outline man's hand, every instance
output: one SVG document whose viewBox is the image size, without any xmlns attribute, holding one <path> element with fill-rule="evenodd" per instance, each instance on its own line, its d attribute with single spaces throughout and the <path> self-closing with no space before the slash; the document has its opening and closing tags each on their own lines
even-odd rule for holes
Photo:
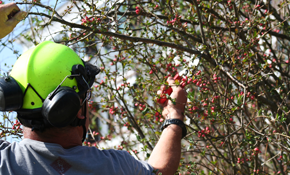
<svg viewBox="0 0 290 175">
<path fill-rule="evenodd" d="M 23 11 L 21 11 L 15 3 L 8 3 L 10 4 L 0 5 L 0 39 L 4 37 L 11 32 L 20 21 L 26 17 L 27 13 Z"/>
<path fill-rule="evenodd" d="M 185 106 L 187 101 L 187 94 L 184 88 L 182 88 L 179 86 L 175 85 L 175 82 L 173 78 L 172 77 L 168 77 L 167 81 L 169 85 L 172 89 L 172 94 L 171 92 L 170 97 L 174 102 L 170 101 L 172 100 L 166 100 L 168 101 L 163 104 L 162 104 L 164 108 L 162 114 L 166 119 L 179 119 L 183 121 L 184 117 L 183 113 L 184 113 Z M 161 91 L 160 89 L 157 93 L 159 94 L 167 87 L 165 86 L 161 86 Z"/>
<path fill-rule="evenodd" d="M 150 157 L 148 162 L 152 165 L 154 169 L 159 170 L 158 172 L 160 172 L 165 175 L 174 175 L 179 165 L 181 154 L 181 149 L 182 129 L 180 126 L 172 124 L 166 127 L 163 131 L 161 136 Z M 185 107 L 187 100 L 187 95 L 186 91 L 182 87 L 175 85 L 175 81 L 172 77 L 168 77 L 167 81 L 169 85 L 172 89 L 172 93 L 170 95 L 170 99 L 166 101 L 166 102 L 162 104 L 164 108 L 162 114 L 165 118 L 172 119 L 178 119 L 183 121 L 184 117 L 183 112 L 184 114 Z M 166 87 L 162 85 L 161 89 L 157 93 L 161 94 Z"/>
</svg>

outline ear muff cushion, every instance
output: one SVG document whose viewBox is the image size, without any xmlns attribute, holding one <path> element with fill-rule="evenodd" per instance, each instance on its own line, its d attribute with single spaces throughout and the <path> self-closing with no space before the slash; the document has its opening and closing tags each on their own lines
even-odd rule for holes
<svg viewBox="0 0 290 175">
<path fill-rule="evenodd" d="M 5 77 L 0 79 L 0 111 L 12 111 L 17 110 L 21 108 L 23 104 L 23 94 L 21 89 L 16 80 L 12 77 Z"/>
<path fill-rule="evenodd" d="M 42 114 L 48 121 L 51 125 L 57 127 L 61 127 L 68 126 L 75 118 L 80 108 L 80 99 L 77 93 L 72 89 L 68 87 L 60 87 L 59 91 L 58 89 L 54 94 L 49 94 L 47 98 L 45 100 L 42 107 Z"/>
</svg>

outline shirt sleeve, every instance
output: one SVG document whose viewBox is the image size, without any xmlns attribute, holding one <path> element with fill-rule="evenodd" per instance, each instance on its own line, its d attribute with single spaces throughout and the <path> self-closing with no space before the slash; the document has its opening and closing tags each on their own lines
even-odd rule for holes
<svg viewBox="0 0 290 175">
<path fill-rule="evenodd" d="M 141 161 L 137 160 L 126 151 L 125 152 L 126 156 L 128 160 L 132 165 L 132 170 L 133 172 L 131 173 L 138 175 L 155 175 L 154 170 L 154 169 L 149 163 L 145 161 Z"/>
</svg>

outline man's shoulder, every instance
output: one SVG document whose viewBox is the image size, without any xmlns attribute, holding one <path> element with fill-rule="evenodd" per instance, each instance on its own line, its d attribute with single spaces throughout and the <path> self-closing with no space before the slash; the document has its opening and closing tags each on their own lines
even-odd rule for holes
<svg viewBox="0 0 290 175">
<path fill-rule="evenodd" d="M 108 162 L 106 163 L 110 162 L 116 164 L 124 165 L 127 164 L 133 164 L 131 163 L 138 161 L 126 151 L 122 150 L 106 149 L 100 149 L 95 147 L 91 147 L 81 146 L 83 147 L 79 147 L 78 153 L 74 155 L 81 154 L 86 154 L 88 160 L 89 158 L 94 159 L 103 160 L 103 163 Z"/>
<path fill-rule="evenodd" d="M 96 147 L 91 147 L 83 146 L 80 148 L 84 150 L 82 151 L 87 151 L 95 154 L 91 154 L 94 155 L 97 153 L 99 156 L 108 157 L 127 157 L 127 156 L 131 157 L 131 155 L 126 151 L 122 150 L 106 149 L 100 149 Z"/>
<path fill-rule="evenodd" d="M 4 140 L 0 139 L 0 150 L 2 150 L 10 146 L 12 144 Z"/>
</svg>

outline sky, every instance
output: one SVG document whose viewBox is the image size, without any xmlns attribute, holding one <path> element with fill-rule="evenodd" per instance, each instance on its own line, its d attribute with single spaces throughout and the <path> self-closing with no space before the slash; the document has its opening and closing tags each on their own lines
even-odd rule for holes
<svg viewBox="0 0 290 175">
<path fill-rule="evenodd" d="M 18 53 L 22 53 L 22 48 L 19 44 L 15 43 L 12 44 L 14 45 L 9 45 L 8 47 L 4 47 L 2 44 L 2 42 L 4 42 L 8 40 L 11 40 L 13 35 L 17 35 L 22 31 L 18 29 L 17 28 L 23 24 L 21 23 L 20 23 L 12 33 L 12 35 L 9 35 L 1 39 L 0 46 L 0 72 L 1 76 L 8 73 L 12 68 L 12 66 L 15 62 L 17 60 L 17 56 L 13 53 L 14 51 L 12 50 L 16 50 L 20 52 Z M 11 113 L 7 116 L 13 121 L 14 121 L 16 116 L 16 113 Z M 18 141 L 20 140 L 12 137 L 6 137 L 6 140 L 10 142 L 14 141 Z M 5 114 L 1 112 L 0 122 L 3 122 L 2 114 L 3 115 Z M 12 1 L 8 1 L 4 0 L 4 5 Z"/>
<path fill-rule="evenodd" d="M 0 40 L 0 71 L 1 76 L 8 73 L 12 68 L 12 66 L 16 61 L 18 56 L 17 55 L 20 55 L 27 50 L 26 46 L 21 45 L 16 42 L 15 41 L 20 34 L 25 32 L 23 32 L 27 27 L 29 32 L 29 20 L 27 17 L 26 19 L 20 22 L 16 27 L 11 34 L 2 39 L 2 42 Z M 52 7 L 54 6 L 55 0 L 49 1 L 51 0 L 44 0 L 40 2 L 47 5 L 49 5 Z M 13 43 L 8 46 L 10 47 L 2 47 L 1 43 L 7 41 L 7 40 L 11 40 L 12 42 Z M 14 121 L 16 117 L 16 113 L 10 113 L 9 116 L 10 120 Z M 20 141 L 20 139 L 15 139 L 11 137 L 7 137 L 6 139 L 10 142 L 15 141 Z M 18 5 L 19 8 L 24 11 L 28 11 L 29 9 L 27 10 L 25 5 Z M 58 0 L 59 3 L 57 7 L 60 7 L 65 1 Z M 4 0 L 4 5 L 12 1 Z M 0 113 L 0 122 L 3 122 L 3 117 L 1 117 L 1 111 Z M 16 54 L 13 54 L 14 50 L 16 50 L 20 53 Z M 31 11 L 36 11 L 36 9 L 32 7 Z M 105 130 L 107 130 L 105 126 L 101 127 Z M 16 2 L 20 2 L 22 1 L 18 1 Z M 102 1 L 99 2 L 102 3 Z M 24 48 L 21 47 L 23 46 Z M 2 115 L 4 114 L 3 112 Z"/>
<path fill-rule="evenodd" d="M 15 40 L 20 33 L 24 30 L 28 23 L 28 19 L 24 19 L 26 20 L 21 21 L 10 34 L 0 40 L 0 72 L 1 76 L 10 72 L 12 68 L 12 65 L 16 62 L 18 55 L 22 54 L 24 50 L 21 45 L 16 42 L 15 41 Z M 8 118 L 9 116 L 10 120 L 15 121 L 16 115 L 15 111 L 14 113 L 9 113 Z M 7 137 L 6 140 L 10 142 L 14 141 L 18 141 L 20 140 L 12 137 Z M 28 11 L 27 10 L 25 5 L 18 5 L 19 8 L 24 11 Z M 12 2 L 23 2 L 21 1 L 16 1 L 2 0 L 4 4 L 6 4 Z M 2 43 L 7 43 L 7 40 L 13 41 L 7 46 L 3 46 Z M 0 112 L 1 114 L 0 118 L 0 122 L 3 122 L 3 117 L 1 116 L 8 113 L 6 113 Z M 18 51 L 19 54 L 14 54 L 14 51 Z M 51 1 L 47 1 L 47 3 L 51 2 L 55 2 L 55 0 Z"/>
<path fill-rule="evenodd" d="M 3 76 L 3 73 L 6 73 L 11 70 L 11 67 L 15 62 L 17 58 L 13 53 L 14 52 L 10 49 L 6 48 L 1 48 L 0 53 L 0 64 L 1 76 Z M 13 121 L 15 120 L 16 114 L 14 111 L 13 113 L 9 113 L 8 117 Z M 18 141 L 20 140 L 12 137 L 7 137 L 6 140 L 10 142 L 14 141 Z M 5 114 L 1 112 L 0 121 L 0 122 L 4 122 L 3 121 L 2 115 Z M 21 48 L 18 44 L 18 46 L 14 47 L 21 52 Z M 10 124 L 9 126 L 11 127 Z"/>
<path fill-rule="evenodd" d="M 15 42 L 15 39 L 20 36 L 21 33 L 27 33 L 22 31 L 25 31 L 23 30 L 29 31 L 30 29 L 29 20 L 28 16 L 26 19 L 21 21 L 10 34 L 0 40 L 0 75 L 2 76 L 9 73 L 11 70 L 13 65 L 21 54 L 26 51 L 27 47 L 19 44 L 20 43 Z M 65 0 L 42 0 L 41 3 L 45 5 L 47 5 L 54 8 L 55 2 L 57 2 L 57 5 L 56 9 L 60 7 L 63 3 L 68 2 Z M 21 4 L 17 4 L 20 9 L 20 10 L 28 12 L 28 11 L 33 12 L 39 12 L 44 9 L 42 8 L 29 8 L 32 7 L 27 5 Z M 16 113 L 9 113 L 9 116 L 10 120 L 14 121 L 16 117 Z M 18 0 L 14 1 L 8 0 L 3 0 L 1 1 L 5 4 L 12 2 L 22 2 L 24 1 Z M 15 139 L 11 137 L 7 137 L 6 139 L 11 142 L 14 141 L 19 141 L 19 139 Z M 0 112 L 0 122 L 3 122 L 3 118 L 2 115 L 8 114 Z M 7 46 L 3 46 L 2 43 L 7 43 L 7 40 L 10 40 L 12 42 Z M 15 54 L 14 51 L 18 51 L 18 54 Z"/>
</svg>

